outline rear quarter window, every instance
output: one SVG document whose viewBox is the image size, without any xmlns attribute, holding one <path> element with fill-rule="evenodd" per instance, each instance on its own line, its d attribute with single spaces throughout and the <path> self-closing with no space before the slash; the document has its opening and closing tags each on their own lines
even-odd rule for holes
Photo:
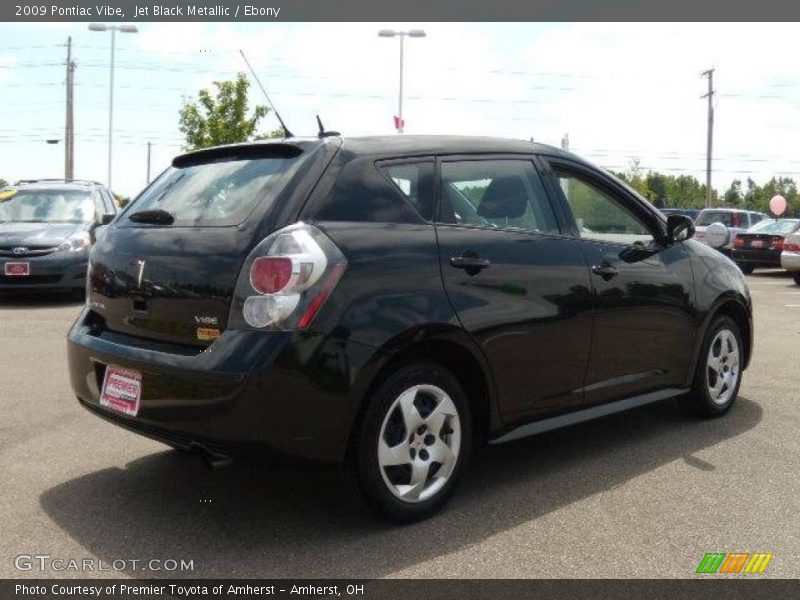
<svg viewBox="0 0 800 600">
<path fill-rule="evenodd" d="M 395 172 L 399 181 L 394 181 L 391 176 L 387 176 L 377 167 L 372 158 L 365 157 L 351 160 L 342 166 L 330 191 L 316 200 L 308 211 L 310 218 L 321 221 L 373 222 L 382 223 L 419 223 L 424 222 L 421 215 L 403 191 L 402 186 L 411 184 L 406 179 L 411 176 L 405 171 L 402 178 Z M 431 162 L 430 168 L 432 173 L 433 166 Z M 432 188 L 432 174 L 430 178 Z"/>
</svg>

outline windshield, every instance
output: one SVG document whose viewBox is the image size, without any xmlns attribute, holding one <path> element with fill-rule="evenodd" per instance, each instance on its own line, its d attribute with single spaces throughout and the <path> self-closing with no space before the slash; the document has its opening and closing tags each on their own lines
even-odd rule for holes
<svg viewBox="0 0 800 600">
<path fill-rule="evenodd" d="M 95 219 L 95 206 L 90 192 L 81 190 L 35 189 L 7 190 L 0 192 L 0 222 L 87 223 Z"/>
<path fill-rule="evenodd" d="M 748 233 L 761 233 L 786 235 L 795 231 L 800 223 L 800 220 L 792 219 L 783 219 L 781 220 L 766 220 L 760 222 L 748 230 Z"/>
<path fill-rule="evenodd" d="M 142 211 L 162 210 L 172 214 L 175 226 L 228 226 L 240 224 L 272 188 L 293 159 L 281 157 L 251 159 L 230 159 L 178 167 L 171 167 L 165 172 L 137 199 L 126 213 L 127 217 Z"/>
</svg>

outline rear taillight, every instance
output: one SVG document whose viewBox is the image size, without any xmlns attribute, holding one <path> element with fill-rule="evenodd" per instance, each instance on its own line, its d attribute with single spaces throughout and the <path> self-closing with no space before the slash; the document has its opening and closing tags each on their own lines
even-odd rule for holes
<svg viewBox="0 0 800 600">
<path fill-rule="evenodd" d="M 782 248 L 783 252 L 800 252 L 800 243 L 784 242 Z"/>
<path fill-rule="evenodd" d="M 745 239 L 738 235 L 734 238 L 734 246 L 737 247 L 744 247 L 745 245 Z"/>
<path fill-rule="evenodd" d="M 258 292 L 262 294 L 273 294 L 281 291 L 287 286 L 291 279 L 294 268 L 293 259 L 286 257 L 260 257 L 255 259 L 250 269 L 250 282 L 253 288 Z"/>
<path fill-rule="evenodd" d="M 228 327 L 232 329 L 290 330 L 308 328 L 348 266 L 345 257 L 332 241 L 316 227 L 302 223 L 298 223 L 273 233 L 257 245 L 244 262 L 237 284 Z"/>
<path fill-rule="evenodd" d="M 772 247 L 777 250 L 783 250 L 784 244 L 784 238 L 781 237 L 777 237 L 772 239 Z"/>
</svg>

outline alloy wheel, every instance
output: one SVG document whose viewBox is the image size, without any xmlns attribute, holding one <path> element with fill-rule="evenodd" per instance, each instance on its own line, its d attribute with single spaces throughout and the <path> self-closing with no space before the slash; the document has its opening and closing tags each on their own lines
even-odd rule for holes
<svg viewBox="0 0 800 600">
<path fill-rule="evenodd" d="M 414 385 L 400 394 L 394 401 L 387 412 L 380 430 L 377 453 L 378 463 L 384 483 L 394 496 L 406 502 L 415 503 L 430 499 L 443 489 L 452 474 L 457 463 L 461 446 L 461 430 L 459 414 L 454 402 L 444 390 L 434 385 Z"/>
<path fill-rule="evenodd" d="M 725 405 L 730 399 L 736 388 L 740 374 L 739 346 L 736 336 L 728 329 L 724 328 L 717 332 L 710 345 L 707 358 L 707 388 L 709 396 L 716 405 Z"/>
</svg>

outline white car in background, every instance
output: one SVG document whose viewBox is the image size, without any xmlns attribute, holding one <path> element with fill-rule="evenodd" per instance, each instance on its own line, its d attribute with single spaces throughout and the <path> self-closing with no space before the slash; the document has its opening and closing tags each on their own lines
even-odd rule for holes
<svg viewBox="0 0 800 600">
<path fill-rule="evenodd" d="M 781 255 L 781 267 L 791 273 L 796 284 L 800 286 L 800 232 L 789 235 L 785 238 Z"/>
<path fill-rule="evenodd" d="M 702 210 L 695 220 L 696 229 L 695 238 L 700 241 L 717 248 L 722 253 L 730 256 L 736 234 L 744 232 L 762 220 L 768 218 L 766 214 L 758 212 L 739 209 L 721 208 L 708 208 Z M 721 246 L 711 244 L 706 235 L 707 227 L 715 223 L 721 223 L 727 230 L 727 234 Z"/>
</svg>

